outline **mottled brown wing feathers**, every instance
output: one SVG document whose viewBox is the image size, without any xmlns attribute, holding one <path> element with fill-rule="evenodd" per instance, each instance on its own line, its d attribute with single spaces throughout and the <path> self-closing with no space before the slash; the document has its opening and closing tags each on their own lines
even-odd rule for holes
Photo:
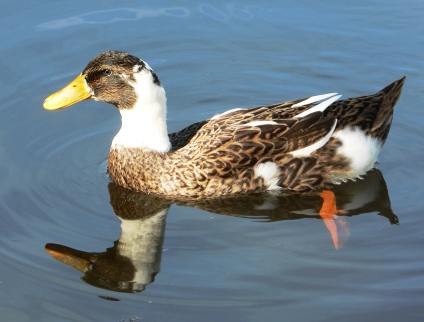
<svg viewBox="0 0 424 322">
<path fill-rule="evenodd" d="M 255 124 L 245 123 L 243 118 L 238 118 L 239 124 L 228 124 L 228 119 L 216 119 L 204 124 L 192 138 L 190 142 L 179 152 L 191 155 L 192 161 L 202 165 L 202 169 L 209 175 L 215 176 L 228 177 L 241 168 L 252 167 L 259 163 L 273 160 L 280 161 L 282 156 L 295 150 L 311 145 L 324 137 L 331 129 L 334 124 L 334 118 L 322 119 L 322 112 L 314 112 L 300 119 L 294 118 L 279 120 L 275 123 Z"/>
<path fill-rule="evenodd" d="M 265 120 L 278 122 L 278 121 L 282 120 L 290 126 L 294 124 L 287 120 L 294 117 L 298 114 L 316 105 L 314 104 L 310 104 L 303 106 L 293 108 L 292 106 L 295 104 L 305 100 L 305 99 L 301 99 L 289 101 L 271 105 L 248 108 L 237 110 L 219 118 L 219 124 L 214 122 L 215 126 L 217 125 L 221 127 L 220 129 L 226 125 L 245 124 L 255 120 Z M 187 144 L 191 139 L 195 138 L 195 140 L 202 136 L 208 136 L 212 133 L 208 127 L 210 120 L 197 122 L 177 132 L 169 134 L 169 136 L 172 146 L 172 150 L 178 150 Z M 206 125 L 205 129 L 202 129 L 204 125 Z"/>
<path fill-rule="evenodd" d="M 332 128 L 335 121 L 334 117 L 322 118 L 322 112 L 315 112 L 303 118 L 285 133 L 285 137 L 288 142 L 288 152 L 297 150 L 308 146 L 318 141 L 324 137 Z"/>
</svg>

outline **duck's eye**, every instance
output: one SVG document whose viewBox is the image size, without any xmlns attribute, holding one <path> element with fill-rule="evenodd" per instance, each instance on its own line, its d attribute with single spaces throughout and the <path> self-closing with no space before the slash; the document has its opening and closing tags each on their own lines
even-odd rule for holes
<svg viewBox="0 0 424 322">
<path fill-rule="evenodd" d="M 111 70 L 108 69 L 104 69 L 106 70 L 103 70 L 103 75 L 106 76 L 110 76 L 112 74 Z"/>
</svg>

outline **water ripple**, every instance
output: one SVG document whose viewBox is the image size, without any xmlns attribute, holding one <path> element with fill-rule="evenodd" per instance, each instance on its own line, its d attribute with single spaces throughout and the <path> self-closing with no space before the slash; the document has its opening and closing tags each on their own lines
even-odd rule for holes
<svg viewBox="0 0 424 322">
<path fill-rule="evenodd" d="M 138 20 L 148 18 L 155 18 L 167 16 L 180 17 L 184 17 L 188 16 L 189 12 L 187 9 L 180 7 L 168 7 L 170 8 L 152 9 L 136 9 L 122 8 L 110 10 L 104 10 L 94 11 L 61 19 L 51 21 L 40 24 L 37 27 L 42 30 L 57 30 L 66 28 L 77 25 L 92 24 L 106 24 L 124 21 Z"/>
</svg>

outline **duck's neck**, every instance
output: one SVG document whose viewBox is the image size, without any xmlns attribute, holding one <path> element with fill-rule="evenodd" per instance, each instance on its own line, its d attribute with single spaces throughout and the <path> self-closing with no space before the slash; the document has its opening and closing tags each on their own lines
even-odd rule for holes
<svg viewBox="0 0 424 322">
<path fill-rule="evenodd" d="M 112 145 L 112 149 L 127 148 L 137 148 L 146 151 L 150 151 L 160 153 L 165 153 L 169 151 L 171 146 L 168 136 L 166 121 L 166 96 L 163 88 L 155 84 L 142 84 L 138 83 L 134 86 L 137 96 L 136 103 L 132 109 L 120 109 L 122 125 L 120 130 L 113 140 Z"/>
</svg>

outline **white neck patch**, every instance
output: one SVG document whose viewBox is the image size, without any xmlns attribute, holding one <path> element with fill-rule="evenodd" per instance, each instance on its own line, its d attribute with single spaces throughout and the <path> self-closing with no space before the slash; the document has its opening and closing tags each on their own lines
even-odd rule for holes
<svg viewBox="0 0 424 322">
<path fill-rule="evenodd" d="M 171 146 L 168 136 L 166 121 L 166 96 L 163 87 L 153 83 L 153 79 L 150 71 L 144 69 L 138 73 L 134 73 L 135 82 L 131 84 L 134 88 L 137 98 L 135 105 L 132 109 L 126 109 L 120 110 L 122 122 L 122 125 L 120 130 L 113 140 L 112 144 L 112 148 L 126 147 L 127 148 L 139 148 L 144 150 L 162 153 L 168 152 Z"/>
</svg>

